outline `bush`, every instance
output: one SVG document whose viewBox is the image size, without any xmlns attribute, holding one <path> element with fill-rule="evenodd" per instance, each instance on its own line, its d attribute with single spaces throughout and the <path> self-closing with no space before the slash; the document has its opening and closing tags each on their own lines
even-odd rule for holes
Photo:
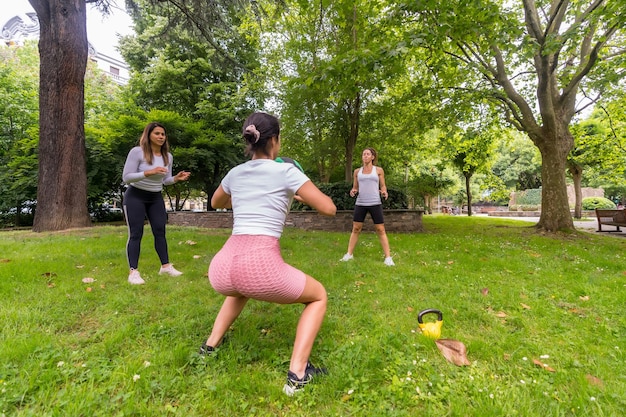
<svg viewBox="0 0 626 417">
<path fill-rule="evenodd" d="M 540 205 L 534 204 L 523 204 L 525 205 L 520 205 L 519 207 L 521 211 L 539 211 L 540 209 Z"/>
<path fill-rule="evenodd" d="M 608 199 L 603 197 L 587 197 L 582 199 L 582 210 L 593 210 L 597 208 L 600 209 L 615 209 L 616 207 L 615 203 Z"/>
<path fill-rule="evenodd" d="M 541 189 L 529 189 L 516 192 L 516 203 L 519 205 L 541 205 Z"/>
</svg>

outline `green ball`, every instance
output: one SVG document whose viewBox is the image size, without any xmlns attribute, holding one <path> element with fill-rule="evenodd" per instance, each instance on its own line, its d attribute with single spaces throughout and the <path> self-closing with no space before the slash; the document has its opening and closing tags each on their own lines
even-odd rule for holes
<svg viewBox="0 0 626 417">
<path fill-rule="evenodd" d="M 304 171 L 302 167 L 298 162 L 291 158 L 287 157 L 278 157 L 274 160 L 277 162 L 282 163 L 290 163 L 297 167 L 300 171 L 304 173 Z"/>
</svg>

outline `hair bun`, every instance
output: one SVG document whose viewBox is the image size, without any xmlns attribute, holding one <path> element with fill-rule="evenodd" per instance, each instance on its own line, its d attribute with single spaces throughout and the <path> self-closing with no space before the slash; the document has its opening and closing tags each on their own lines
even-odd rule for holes
<svg viewBox="0 0 626 417">
<path fill-rule="evenodd" d="M 260 138 L 260 132 L 255 128 L 257 127 L 253 124 L 249 124 L 244 130 L 244 135 L 248 134 L 249 135 L 253 136 L 255 139 L 253 143 L 257 143 Z"/>
</svg>

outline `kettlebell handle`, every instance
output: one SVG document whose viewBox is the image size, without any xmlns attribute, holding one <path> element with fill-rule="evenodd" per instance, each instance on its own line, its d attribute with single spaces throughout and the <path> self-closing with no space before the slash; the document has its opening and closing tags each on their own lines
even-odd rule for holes
<svg viewBox="0 0 626 417">
<path fill-rule="evenodd" d="M 423 323 L 423 316 L 427 314 L 434 313 L 438 315 L 437 321 L 442 321 L 443 319 L 443 315 L 441 311 L 437 309 L 434 309 L 430 308 L 432 309 L 428 309 L 421 311 L 418 315 L 418 323 Z"/>
</svg>

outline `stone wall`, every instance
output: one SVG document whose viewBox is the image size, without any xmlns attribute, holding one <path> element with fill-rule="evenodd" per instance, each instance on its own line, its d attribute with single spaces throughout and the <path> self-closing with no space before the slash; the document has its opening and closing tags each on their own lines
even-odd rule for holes
<svg viewBox="0 0 626 417">
<path fill-rule="evenodd" d="M 334 217 L 323 216 L 314 211 L 298 211 L 290 212 L 286 220 L 286 227 L 293 227 L 308 230 L 351 232 L 353 210 L 339 210 Z M 232 228 L 232 211 L 222 212 L 191 212 L 168 212 L 168 223 L 172 225 L 190 226 L 208 228 Z M 423 232 L 422 218 L 423 210 L 384 210 L 386 232 Z M 368 215 L 363 226 L 363 231 L 375 231 L 371 219 Z"/>
</svg>

